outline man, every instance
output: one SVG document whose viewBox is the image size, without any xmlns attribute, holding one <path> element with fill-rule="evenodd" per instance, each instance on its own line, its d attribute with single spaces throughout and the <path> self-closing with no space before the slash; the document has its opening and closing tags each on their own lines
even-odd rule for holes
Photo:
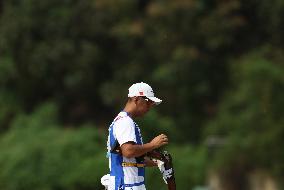
<svg viewBox="0 0 284 190">
<path fill-rule="evenodd" d="M 154 106 L 159 104 L 163 101 L 155 97 L 152 89 L 148 84 L 141 82 L 132 85 L 129 89 L 128 100 L 123 110 L 117 116 L 109 127 L 108 146 L 108 152 L 110 173 L 108 177 L 108 190 L 146 190 L 144 181 L 145 173 L 145 166 L 157 166 L 156 163 L 148 159 L 144 158 L 145 154 L 168 143 L 167 135 L 161 134 L 152 139 L 149 143 L 143 144 L 142 138 L 139 127 L 133 120 L 134 118 L 143 116 Z"/>
</svg>

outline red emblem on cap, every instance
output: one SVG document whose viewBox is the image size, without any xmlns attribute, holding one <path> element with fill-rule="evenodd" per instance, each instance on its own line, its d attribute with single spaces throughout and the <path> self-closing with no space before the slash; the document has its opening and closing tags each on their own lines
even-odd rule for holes
<svg viewBox="0 0 284 190">
<path fill-rule="evenodd" d="M 144 95 L 143 92 L 139 92 L 139 93 L 142 97 Z"/>
</svg>

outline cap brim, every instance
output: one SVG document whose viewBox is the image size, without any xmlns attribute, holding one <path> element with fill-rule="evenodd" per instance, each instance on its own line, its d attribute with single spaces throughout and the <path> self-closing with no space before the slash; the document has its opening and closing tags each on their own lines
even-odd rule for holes
<svg viewBox="0 0 284 190">
<path fill-rule="evenodd" d="M 158 105 L 163 101 L 161 99 L 154 97 L 146 97 L 148 98 L 154 102 L 156 104 L 154 105 Z"/>
</svg>

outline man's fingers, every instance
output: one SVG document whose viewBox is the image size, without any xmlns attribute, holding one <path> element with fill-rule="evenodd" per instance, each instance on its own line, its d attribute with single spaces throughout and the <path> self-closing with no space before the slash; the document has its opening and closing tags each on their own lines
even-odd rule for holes
<svg viewBox="0 0 284 190">
<path fill-rule="evenodd" d="M 168 138 L 165 134 L 161 134 L 161 139 L 163 144 L 168 144 Z"/>
<path fill-rule="evenodd" d="M 160 137 L 163 139 L 167 139 L 167 136 L 165 134 L 161 134 Z"/>
<path fill-rule="evenodd" d="M 159 135 L 152 140 L 153 143 L 156 144 L 157 148 L 162 146 L 168 144 L 168 138 L 165 134 L 161 134 Z"/>
</svg>

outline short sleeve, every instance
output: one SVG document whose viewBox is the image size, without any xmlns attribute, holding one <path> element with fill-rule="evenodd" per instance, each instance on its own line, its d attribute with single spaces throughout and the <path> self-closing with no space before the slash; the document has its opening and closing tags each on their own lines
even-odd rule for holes
<svg viewBox="0 0 284 190">
<path fill-rule="evenodd" d="M 119 144 L 121 145 L 128 142 L 132 142 L 130 141 L 137 143 L 135 133 L 135 125 L 132 119 L 128 117 L 126 117 L 116 121 L 116 122 L 114 126 L 114 130 L 115 136 L 118 141 Z"/>
</svg>

